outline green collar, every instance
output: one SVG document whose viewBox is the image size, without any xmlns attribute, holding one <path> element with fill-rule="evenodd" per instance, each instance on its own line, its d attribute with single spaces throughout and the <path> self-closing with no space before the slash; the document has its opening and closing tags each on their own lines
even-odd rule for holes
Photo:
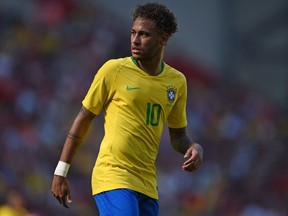
<svg viewBox="0 0 288 216">
<path fill-rule="evenodd" d="M 132 56 L 130 57 L 132 61 L 133 61 L 136 66 L 142 70 L 143 70 L 136 59 L 135 60 Z M 161 71 L 158 75 L 162 73 L 164 70 L 165 65 L 163 61 L 162 60 Z"/>
</svg>

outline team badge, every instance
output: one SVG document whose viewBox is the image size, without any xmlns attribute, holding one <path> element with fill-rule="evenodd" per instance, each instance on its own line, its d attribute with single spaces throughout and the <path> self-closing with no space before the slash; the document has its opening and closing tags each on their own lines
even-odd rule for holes
<svg viewBox="0 0 288 216">
<path fill-rule="evenodd" d="M 167 98 L 170 103 L 173 103 L 175 101 L 176 93 L 176 88 L 173 86 L 168 86 L 167 89 Z"/>
</svg>

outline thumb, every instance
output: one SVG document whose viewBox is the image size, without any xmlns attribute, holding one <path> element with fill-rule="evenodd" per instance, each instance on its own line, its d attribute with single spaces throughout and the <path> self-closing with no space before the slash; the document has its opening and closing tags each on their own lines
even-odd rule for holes
<svg viewBox="0 0 288 216">
<path fill-rule="evenodd" d="M 184 156 L 184 158 L 186 158 L 190 156 L 191 152 L 191 148 L 189 148 L 186 152 Z"/>
<path fill-rule="evenodd" d="M 68 203 L 72 203 L 72 201 L 70 193 L 69 193 L 66 198 L 66 199 Z"/>
</svg>

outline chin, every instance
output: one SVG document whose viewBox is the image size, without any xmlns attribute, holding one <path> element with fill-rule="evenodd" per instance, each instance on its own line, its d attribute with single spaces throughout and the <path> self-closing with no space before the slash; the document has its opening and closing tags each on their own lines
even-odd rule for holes
<svg viewBox="0 0 288 216">
<path fill-rule="evenodd" d="M 141 56 L 133 54 L 132 53 L 132 57 L 136 60 L 141 60 Z"/>
</svg>

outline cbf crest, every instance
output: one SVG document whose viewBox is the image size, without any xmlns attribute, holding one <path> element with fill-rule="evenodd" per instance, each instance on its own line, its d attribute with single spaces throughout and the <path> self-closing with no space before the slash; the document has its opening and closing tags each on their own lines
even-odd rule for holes
<svg viewBox="0 0 288 216">
<path fill-rule="evenodd" d="M 175 86 L 168 86 L 167 89 L 167 98 L 170 103 L 174 103 L 175 99 L 176 99 L 176 95 L 177 89 L 176 90 Z"/>
</svg>

